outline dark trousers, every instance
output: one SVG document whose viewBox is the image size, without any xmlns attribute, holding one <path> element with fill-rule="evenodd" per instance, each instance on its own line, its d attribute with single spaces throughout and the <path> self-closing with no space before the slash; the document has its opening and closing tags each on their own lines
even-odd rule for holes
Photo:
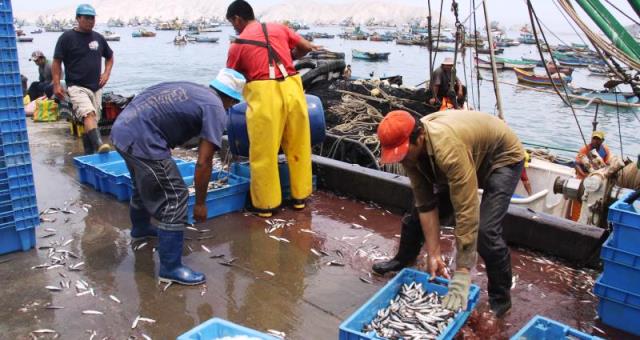
<svg viewBox="0 0 640 340">
<path fill-rule="evenodd" d="M 477 249 L 485 263 L 488 280 L 489 303 L 492 305 L 510 300 L 510 291 L 512 283 L 512 275 L 510 251 L 502 236 L 503 231 L 502 222 L 508 210 L 511 198 L 519 181 L 524 161 L 512 165 L 499 168 L 493 171 L 484 184 L 484 190 L 480 207 L 480 219 Z"/>
<path fill-rule="evenodd" d="M 30 86 L 27 92 L 29 95 L 31 100 L 34 100 L 44 95 L 48 96 L 46 97 L 51 97 L 53 94 L 53 86 L 51 83 L 47 83 L 35 81 Z"/>
<path fill-rule="evenodd" d="M 138 214 L 152 216 L 160 222 L 157 227 L 164 230 L 173 231 L 183 231 L 187 223 L 187 210 L 188 190 L 175 162 L 171 158 L 160 160 L 147 160 L 136 157 L 129 153 L 118 149 L 125 162 L 130 173 L 133 189 L 132 197 L 130 201 L 130 210 L 136 210 Z"/>
</svg>

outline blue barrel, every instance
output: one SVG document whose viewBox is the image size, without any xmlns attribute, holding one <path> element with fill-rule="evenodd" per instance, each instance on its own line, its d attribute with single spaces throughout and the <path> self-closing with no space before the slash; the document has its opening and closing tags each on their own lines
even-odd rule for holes
<svg viewBox="0 0 640 340">
<path fill-rule="evenodd" d="M 246 124 L 246 116 L 247 102 L 242 102 L 229 109 L 229 118 L 227 130 L 228 134 L 230 149 L 233 155 L 249 157 L 249 142 Z M 325 137 L 325 119 L 323 107 L 319 97 L 311 95 L 305 95 L 308 108 L 311 136 L 311 144 L 314 145 L 322 143 Z"/>
</svg>

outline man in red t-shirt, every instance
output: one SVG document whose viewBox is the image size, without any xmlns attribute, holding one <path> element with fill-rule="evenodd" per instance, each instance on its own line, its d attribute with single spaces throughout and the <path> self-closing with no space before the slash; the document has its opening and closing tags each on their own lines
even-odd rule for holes
<svg viewBox="0 0 640 340">
<path fill-rule="evenodd" d="M 243 95 L 247 103 L 246 117 L 249 142 L 249 155 L 251 174 L 251 195 L 252 203 L 259 216 L 270 217 L 275 209 L 281 204 L 281 196 L 278 166 L 278 152 L 281 146 L 287 157 L 290 174 L 291 193 L 294 209 L 304 209 L 307 196 L 311 195 L 312 185 L 310 129 L 306 102 L 301 79 L 293 64 L 293 59 L 303 57 L 308 51 L 321 49 L 304 39 L 283 25 L 272 23 L 267 24 L 258 22 L 255 18 L 252 7 L 244 0 L 236 0 L 228 7 L 226 17 L 240 36 L 232 42 L 228 54 L 227 67 L 235 70 L 244 75 L 247 81 Z"/>
</svg>

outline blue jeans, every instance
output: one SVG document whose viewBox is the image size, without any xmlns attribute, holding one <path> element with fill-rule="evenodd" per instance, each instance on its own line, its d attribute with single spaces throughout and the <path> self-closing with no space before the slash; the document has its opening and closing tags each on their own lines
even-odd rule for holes
<svg viewBox="0 0 640 340">
<path fill-rule="evenodd" d="M 480 216 L 478 242 L 477 249 L 485 263 L 488 280 L 488 287 L 489 301 L 492 306 L 497 303 L 502 303 L 510 300 L 510 290 L 512 283 L 512 276 L 510 250 L 502 237 L 503 228 L 502 222 L 508 210 L 511 198 L 519 181 L 524 161 L 494 170 L 486 180 L 480 208 Z"/>
</svg>

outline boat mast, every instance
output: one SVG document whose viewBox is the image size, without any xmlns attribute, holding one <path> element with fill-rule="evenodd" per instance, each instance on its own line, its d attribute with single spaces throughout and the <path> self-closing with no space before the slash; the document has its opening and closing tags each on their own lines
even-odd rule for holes
<svg viewBox="0 0 640 340">
<path fill-rule="evenodd" d="M 495 92 L 498 115 L 500 119 L 504 120 L 502 104 L 500 91 L 498 83 L 498 76 L 496 64 L 495 59 L 495 54 L 493 44 L 493 36 L 492 38 L 490 23 L 487 6 L 487 1 L 489 0 L 484 0 L 483 3 L 484 14 L 486 23 L 486 28 L 488 39 L 493 78 L 494 88 Z"/>
</svg>

